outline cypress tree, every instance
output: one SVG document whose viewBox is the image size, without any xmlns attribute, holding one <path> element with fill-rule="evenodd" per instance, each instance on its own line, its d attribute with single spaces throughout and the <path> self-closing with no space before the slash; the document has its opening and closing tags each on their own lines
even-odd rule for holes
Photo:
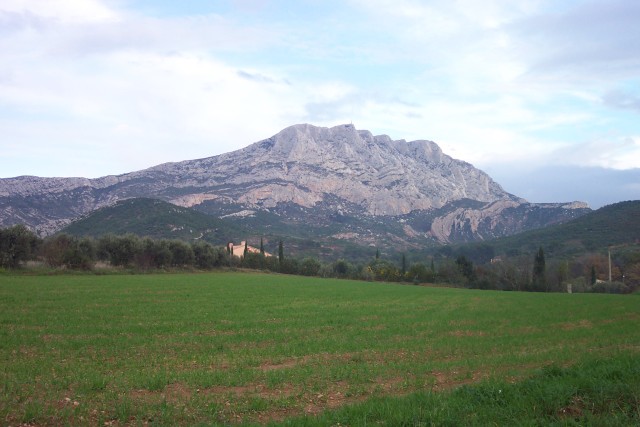
<svg viewBox="0 0 640 427">
<path fill-rule="evenodd" d="M 592 265 L 591 270 L 591 277 L 590 281 L 591 285 L 595 285 L 597 281 L 597 276 L 596 272 L 595 265 Z"/>
<path fill-rule="evenodd" d="M 375 259 L 378 260 L 380 255 L 379 249 L 377 247 L 376 250 Z"/>
<path fill-rule="evenodd" d="M 532 287 L 534 291 L 546 291 L 546 269 L 544 252 L 541 246 L 534 259 L 533 272 L 532 283 Z"/>
<path fill-rule="evenodd" d="M 403 277 L 406 275 L 406 258 L 404 253 L 402 253 L 402 254 L 401 273 Z"/>
<path fill-rule="evenodd" d="M 243 254 L 243 258 L 247 259 L 246 258 L 248 253 L 248 242 L 245 242 L 244 252 Z"/>
<path fill-rule="evenodd" d="M 260 254 L 263 255 L 265 254 L 264 249 L 263 243 L 263 239 L 261 236 L 260 245 Z"/>
<path fill-rule="evenodd" d="M 281 241 L 279 241 L 279 251 L 278 253 L 279 263 L 282 264 L 284 257 L 283 246 L 283 242 Z"/>
</svg>

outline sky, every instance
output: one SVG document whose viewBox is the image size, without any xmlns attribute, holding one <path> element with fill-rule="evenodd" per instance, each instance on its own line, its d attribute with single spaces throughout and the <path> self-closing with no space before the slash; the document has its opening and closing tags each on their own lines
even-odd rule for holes
<svg viewBox="0 0 640 427">
<path fill-rule="evenodd" d="M 168 162 L 208 157 L 232 151 L 271 136 L 290 125 L 304 123 L 328 127 L 352 122 L 356 127 L 397 139 L 435 141 L 449 156 L 469 162 L 488 173 L 508 191 L 533 202 L 585 201 L 595 208 L 621 200 L 640 199 L 640 2 L 636 0 L 304 0 L 293 1 L 243 0 L 0 0 L 0 178 L 24 175 L 97 177 L 125 173 Z"/>
</svg>

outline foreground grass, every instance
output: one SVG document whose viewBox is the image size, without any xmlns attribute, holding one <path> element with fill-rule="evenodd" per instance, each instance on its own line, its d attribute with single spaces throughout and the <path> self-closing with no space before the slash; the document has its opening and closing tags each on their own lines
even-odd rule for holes
<svg viewBox="0 0 640 427">
<path fill-rule="evenodd" d="M 0 276 L 0 420 L 7 424 L 192 424 L 252 422 L 282 422 L 357 425 L 372 420 L 404 419 L 403 424 L 456 422 L 446 414 L 475 413 L 465 423 L 483 423 L 490 419 L 477 403 L 491 403 L 495 394 L 513 416 L 538 418 L 537 411 L 522 415 L 514 396 L 532 391 L 529 402 L 540 410 L 546 398 L 563 408 L 578 407 L 583 420 L 591 416 L 590 398 L 577 393 L 568 367 L 577 364 L 577 375 L 588 379 L 598 359 L 629 366 L 608 376 L 621 387 L 636 385 L 638 365 L 630 363 L 640 354 L 640 296 L 540 294 L 441 289 L 262 274 L 216 273 L 136 276 L 74 276 L 26 277 Z M 554 387 L 553 377 L 574 391 L 567 402 L 543 387 Z M 569 420 L 549 406 L 543 413 L 552 413 L 561 424 Z M 630 401 L 615 394 L 603 400 L 633 405 Z M 425 407 L 441 412 L 439 419 Z"/>
<path fill-rule="evenodd" d="M 542 369 L 529 379 L 514 384 L 502 381 L 487 380 L 475 385 L 466 385 L 447 393 L 432 393 L 418 392 L 405 397 L 390 397 L 374 398 L 364 403 L 353 405 L 312 418 L 308 417 L 289 420 L 288 425 L 315 426 L 340 425 L 387 425 L 391 426 L 408 425 L 436 425 L 440 426 L 483 425 L 519 426 L 526 425 L 601 425 L 640 425 L 640 361 L 636 355 L 617 356 L 609 360 L 600 360 L 583 363 L 567 368 L 552 366 Z"/>
</svg>

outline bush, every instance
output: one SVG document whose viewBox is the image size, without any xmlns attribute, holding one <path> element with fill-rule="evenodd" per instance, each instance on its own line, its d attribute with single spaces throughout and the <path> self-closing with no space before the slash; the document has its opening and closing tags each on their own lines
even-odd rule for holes
<svg viewBox="0 0 640 427">
<path fill-rule="evenodd" d="M 399 281 L 403 278 L 398 268 L 392 263 L 386 260 L 379 259 L 370 263 L 369 267 L 375 279 L 376 280 L 392 282 Z"/>
<path fill-rule="evenodd" d="M 631 288 L 620 282 L 613 281 L 611 282 L 599 282 L 592 286 L 591 292 L 598 293 L 621 294 L 631 293 Z"/>
</svg>

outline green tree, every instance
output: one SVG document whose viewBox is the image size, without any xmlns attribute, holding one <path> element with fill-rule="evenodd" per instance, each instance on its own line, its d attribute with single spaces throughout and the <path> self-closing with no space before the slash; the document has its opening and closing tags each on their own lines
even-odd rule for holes
<svg viewBox="0 0 640 427">
<path fill-rule="evenodd" d="M 264 256 L 265 253 L 264 248 L 263 242 L 263 238 L 261 236 L 260 245 L 260 254 Z"/>
<path fill-rule="evenodd" d="M 406 274 L 406 258 L 405 253 L 402 253 L 401 264 L 401 276 L 404 278 Z"/>
<path fill-rule="evenodd" d="M 195 265 L 195 259 L 193 251 L 191 246 L 183 241 L 177 240 L 173 240 L 169 242 L 169 248 L 172 256 L 171 260 L 173 267 L 187 267 Z"/>
<path fill-rule="evenodd" d="M 351 264 L 343 259 L 339 259 L 334 263 L 333 268 L 334 273 L 336 277 L 343 278 L 344 278 L 348 277 L 351 272 L 352 268 Z"/>
<path fill-rule="evenodd" d="M 199 241 L 191 245 L 194 254 L 195 264 L 199 269 L 210 269 L 222 265 L 224 258 L 225 258 L 223 250 L 214 248 L 211 244 L 203 241 Z"/>
<path fill-rule="evenodd" d="M 159 268 L 170 267 L 172 260 L 172 254 L 167 241 L 165 240 L 158 241 L 147 237 L 141 240 L 135 260 L 136 267 L 140 269 Z"/>
<path fill-rule="evenodd" d="M 95 251 L 93 242 L 89 239 L 84 239 L 80 240 L 77 238 L 63 233 L 47 238 L 43 243 L 41 252 L 44 259 L 47 264 L 52 267 L 65 267 L 71 269 L 80 269 L 87 270 L 92 269 L 95 261 Z"/>
<path fill-rule="evenodd" d="M 422 263 L 413 263 L 410 267 L 407 273 L 407 279 L 411 280 L 415 283 L 421 283 L 434 282 L 435 276 L 427 266 Z"/>
<path fill-rule="evenodd" d="M 534 262 L 532 276 L 532 291 L 547 291 L 546 274 L 546 265 L 544 252 L 542 247 L 540 247 L 534 258 Z"/>
<path fill-rule="evenodd" d="M 15 225 L 9 228 L 0 229 L 0 267 L 17 268 L 22 263 L 27 261 L 32 258 L 36 251 L 39 241 L 36 235 L 24 225 Z"/>
<path fill-rule="evenodd" d="M 303 259 L 299 267 L 300 273 L 306 276 L 317 276 L 322 265 L 316 259 L 311 257 L 306 257 L 308 258 Z"/>
<path fill-rule="evenodd" d="M 100 256 L 107 259 L 113 266 L 130 266 L 134 261 L 140 249 L 140 239 L 136 236 L 132 234 L 127 234 L 123 236 L 105 235 L 98 242 L 98 252 Z"/>
<path fill-rule="evenodd" d="M 282 240 L 279 241 L 278 258 L 280 264 L 281 266 L 284 260 L 284 255 L 283 244 Z"/>
<path fill-rule="evenodd" d="M 476 277 L 473 262 L 465 257 L 464 255 L 459 255 L 456 260 L 456 264 L 458 268 L 463 275 L 468 280 L 469 284 L 475 283 Z"/>
<path fill-rule="evenodd" d="M 597 282 L 597 277 L 595 265 L 593 265 L 591 266 L 590 275 L 590 283 L 591 285 L 595 285 Z"/>
<path fill-rule="evenodd" d="M 375 280 L 392 282 L 399 281 L 401 277 L 400 272 L 396 265 L 386 260 L 375 260 L 369 264 L 368 268 L 374 276 Z"/>
</svg>

